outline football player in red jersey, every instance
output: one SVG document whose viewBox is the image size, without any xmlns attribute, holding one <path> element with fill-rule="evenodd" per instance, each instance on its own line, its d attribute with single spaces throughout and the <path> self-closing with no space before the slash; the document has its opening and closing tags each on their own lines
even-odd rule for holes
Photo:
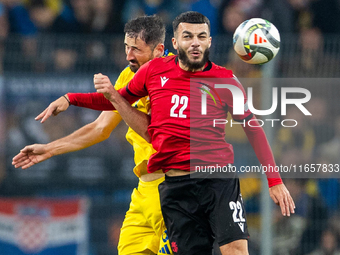
<svg viewBox="0 0 340 255">
<path fill-rule="evenodd" d="M 264 132 L 250 111 L 246 109 L 243 115 L 233 115 L 233 97 L 230 90 L 217 89 L 221 99 L 219 104 L 214 105 L 210 99 L 208 103 L 209 107 L 214 107 L 213 115 L 204 117 L 200 116 L 198 107 L 193 107 L 200 97 L 199 90 L 192 92 L 190 79 L 197 78 L 205 81 L 210 78 L 227 78 L 229 82 L 243 92 L 243 103 L 247 104 L 247 100 L 242 86 L 233 75 L 232 72 L 209 61 L 209 49 L 211 45 L 210 28 L 210 21 L 203 15 L 196 12 L 188 12 L 180 15 L 173 22 L 174 33 L 173 46 L 178 52 L 178 56 L 164 58 L 151 61 L 142 66 L 128 85 L 117 93 L 107 76 L 100 74 L 94 76 L 95 87 L 99 93 L 85 94 L 68 94 L 71 104 L 99 110 L 112 110 L 114 105 L 128 124 L 132 121 L 131 117 L 120 111 L 121 105 L 128 103 L 119 95 L 121 95 L 131 103 L 139 98 L 149 94 L 151 101 L 151 109 L 152 117 L 149 127 L 150 139 L 157 152 L 150 157 L 147 171 L 151 172 L 161 168 L 166 174 L 165 180 L 159 187 L 163 217 L 166 223 L 171 245 L 175 254 L 207 254 L 211 252 L 213 240 L 217 241 L 223 254 L 248 254 L 247 243 L 248 234 L 243 203 L 240 193 L 238 178 L 222 178 L 218 179 L 200 178 L 193 178 L 195 173 L 189 177 L 192 145 L 195 144 L 195 150 L 203 152 L 210 157 L 201 157 L 201 153 L 195 154 L 194 160 L 200 164 L 210 164 L 214 162 L 228 164 L 233 164 L 233 151 L 231 146 L 224 141 L 224 126 L 213 129 L 205 124 L 209 122 L 209 118 L 217 116 L 221 119 L 225 118 L 228 111 L 236 121 L 247 121 L 252 120 L 252 125 L 245 124 L 243 128 L 262 166 L 274 167 L 275 163 L 271 150 Z M 269 192 L 275 203 L 279 204 L 283 215 L 290 216 L 294 211 L 295 206 L 293 200 L 281 179 L 279 173 L 272 173 L 268 176 Z M 190 126 L 192 119 L 197 119 L 201 117 L 204 127 L 198 133 L 195 127 Z M 213 138 L 208 139 L 209 135 Z"/>
</svg>

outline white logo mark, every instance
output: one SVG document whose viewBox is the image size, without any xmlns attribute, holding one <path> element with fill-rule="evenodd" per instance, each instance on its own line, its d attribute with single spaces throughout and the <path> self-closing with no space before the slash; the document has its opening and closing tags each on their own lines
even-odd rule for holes
<svg viewBox="0 0 340 255">
<path fill-rule="evenodd" d="M 239 226 L 242 232 L 244 232 L 244 223 L 238 223 Z"/>
<path fill-rule="evenodd" d="M 169 79 L 170 78 L 166 78 L 164 75 L 164 77 L 160 77 L 161 79 L 161 86 L 163 87 L 165 84 Z"/>
</svg>

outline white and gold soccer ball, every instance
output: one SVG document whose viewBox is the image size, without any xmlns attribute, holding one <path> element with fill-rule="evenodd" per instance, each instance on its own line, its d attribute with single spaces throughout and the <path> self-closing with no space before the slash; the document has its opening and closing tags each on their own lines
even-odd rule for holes
<svg viewBox="0 0 340 255">
<path fill-rule="evenodd" d="M 276 56 L 279 50 L 280 46 L 280 36 L 279 32 L 275 26 L 270 22 L 264 19 L 260 18 L 254 18 L 245 21 L 237 27 L 233 36 L 233 41 L 234 49 L 240 58 L 245 62 L 251 64 L 262 64 L 266 63 L 272 59 Z"/>
</svg>

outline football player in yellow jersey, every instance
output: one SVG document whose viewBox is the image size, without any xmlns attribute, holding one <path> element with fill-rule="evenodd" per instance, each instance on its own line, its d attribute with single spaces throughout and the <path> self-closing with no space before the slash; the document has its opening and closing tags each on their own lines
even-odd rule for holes
<svg viewBox="0 0 340 255">
<path fill-rule="evenodd" d="M 147 174 L 147 161 L 154 152 L 152 145 L 148 143 L 130 127 L 125 137 L 133 145 L 135 165 L 134 172 L 139 178 L 138 188 L 134 189 L 131 198 L 130 207 L 126 214 L 121 230 L 118 251 L 120 255 L 139 254 L 172 254 L 162 216 L 159 199 L 158 186 L 164 179 L 164 175 L 161 171 L 151 174 Z M 88 124 L 65 137 L 46 144 L 36 144 L 27 146 L 21 150 L 19 154 L 14 157 L 12 163 L 16 168 L 21 167 L 25 169 L 54 156 L 86 148 L 107 139 L 118 124 L 122 119 L 117 111 L 104 112 L 93 122 Z M 143 16 L 130 21 L 124 26 L 126 58 L 129 62 L 129 66 L 122 71 L 115 84 L 115 88 L 119 89 L 127 85 L 141 65 L 156 57 L 161 57 L 164 53 L 165 28 L 161 20 L 156 16 Z M 69 105 L 67 96 L 63 96 L 50 104 L 37 118 L 44 122 L 49 116 L 54 115 L 66 110 Z M 129 106 L 127 110 L 135 118 L 137 123 L 144 121 L 146 115 L 149 111 L 149 99 L 146 97 L 133 104 L 134 108 Z"/>
</svg>

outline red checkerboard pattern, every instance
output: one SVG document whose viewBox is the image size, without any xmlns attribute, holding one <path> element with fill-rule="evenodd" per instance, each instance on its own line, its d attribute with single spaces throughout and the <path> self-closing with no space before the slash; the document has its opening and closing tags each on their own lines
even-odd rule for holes
<svg viewBox="0 0 340 255">
<path fill-rule="evenodd" d="M 41 218 L 37 217 L 25 217 L 21 219 L 20 218 L 17 227 L 17 233 L 18 243 L 23 250 L 31 252 L 36 252 L 44 248 L 46 244 L 47 240 L 47 224 Z"/>
</svg>

